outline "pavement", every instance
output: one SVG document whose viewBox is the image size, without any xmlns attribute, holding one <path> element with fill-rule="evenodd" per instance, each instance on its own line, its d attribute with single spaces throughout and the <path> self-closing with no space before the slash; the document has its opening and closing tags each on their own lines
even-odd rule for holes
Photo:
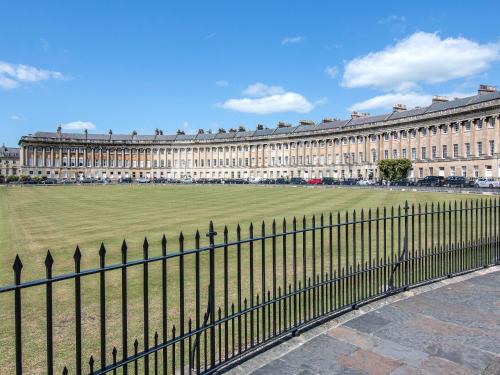
<svg viewBox="0 0 500 375">
<path fill-rule="evenodd" d="M 282 375 L 343 374 L 353 375 L 370 374 L 376 375 L 391 374 L 395 375 L 468 374 L 500 375 L 500 265 L 471 274 L 443 281 L 379 301 L 327 323 L 275 347 L 257 356 L 228 372 L 233 375 L 247 374 L 258 375 Z"/>
</svg>

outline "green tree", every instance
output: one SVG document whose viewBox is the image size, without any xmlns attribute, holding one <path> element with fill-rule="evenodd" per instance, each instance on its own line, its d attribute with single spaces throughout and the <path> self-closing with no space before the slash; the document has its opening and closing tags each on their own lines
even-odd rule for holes
<svg viewBox="0 0 500 375">
<path fill-rule="evenodd" d="M 406 178 L 409 172 L 412 168 L 412 162 L 408 159 L 387 159 L 385 160 L 379 160 L 377 163 L 380 173 L 381 178 L 389 181 L 393 181 L 402 179 Z"/>
</svg>

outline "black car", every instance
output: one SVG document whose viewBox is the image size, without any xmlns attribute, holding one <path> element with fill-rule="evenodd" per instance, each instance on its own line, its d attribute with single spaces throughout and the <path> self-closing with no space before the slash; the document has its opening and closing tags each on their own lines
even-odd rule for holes
<svg viewBox="0 0 500 375">
<path fill-rule="evenodd" d="M 470 185 L 469 181 L 464 177 L 462 176 L 449 176 L 444 182 L 444 186 L 449 187 L 462 187 L 462 188 L 466 187 Z"/>
<path fill-rule="evenodd" d="M 358 179 L 354 178 L 347 178 L 342 181 L 342 185 L 356 185 L 358 181 Z"/>
<path fill-rule="evenodd" d="M 331 177 L 323 177 L 322 182 L 323 185 L 338 185 L 339 183 L 339 181 L 338 180 Z"/>
<path fill-rule="evenodd" d="M 305 185 L 307 183 L 305 179 L 297 177 L 295 177 L 290 179 L 290 184 L 295 185 Z"/>
<path fill-rule="evenodd" d="M 428 176 L 424 178 L 417 181 L 417 186 L 421 186 L 436 187 L 442 186 L 444 181 L 444 178 L 440 176 Z"/>
<path fill-rule="evenodd" d="M 285 184 L 289 184 L 289 180 L 284 178 L 279 178 L 275 180 L 275 184 L 281 184 L 281 185 Z"/>
<path fill-rule="evenodd" d="M 399 179 L 401 180 L 390 181 L 388 185 L 391 186 L 412 186 L 412 182 L 407 179 Z"/>
</svg>

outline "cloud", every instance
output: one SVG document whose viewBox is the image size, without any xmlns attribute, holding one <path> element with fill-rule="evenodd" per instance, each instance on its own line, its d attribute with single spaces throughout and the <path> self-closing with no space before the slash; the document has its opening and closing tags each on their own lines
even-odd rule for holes
<svg viewBox="0 0 500 375">
<path fill-rule="evenodd" d="M 254 97 L 259 97 L 272 95 L 281 94 L 285 93 L 285 90 L 280 86 L 270 86 L 260 82 L 253 84 L 249 85 L 241 94 Z"/>
<path fill-rule="evenodd" d="M 20 117 L 16 115 L 11 115 L 10 118 L 13 122 L 14 121 L 20 120 Z"/>
<path fill-rule="evenodd" d="M 288 37 L 284 38 L 281 42 L 282 45 L 293 44 L 301 43 L 301 42 L 305 41 L 306 37 L 304 36 L 294 36 L 292 37 Z"/>
<path fill-rule="evenodd" d="M 21 64 L 13 64 L 1 61 L 0 62 L 0 88 L 7 89 L 13 89 L 17 87 L 22 83 L 30 83 L 51 80 L 66 80 L 71 78 L 65 76 L 61 73 L 56 71 L 51 71 Z"/>
<path fill-rule="evenodd" d="M 220 87 L 225 87 L 229 85 L 229 82 L 225 80 L 219 80 L 215 82 L 216 85 Z"/>
<path fill-rule="evenodd" d="M 367 100 L 356 103 L 349 107 L 348 111 L 362 111 L 378 109 L 383 110 L 392 110 L 392 107 L 396 104 L 404 104 L 409 109 L 416 107 L 421 107 L 430 105 L 432 101 L 433 95 L 416 92 L 406 92 L 404 93 L 392 93 L 376 96 Z M 463 93 L 453 92 L 440 95 L 448 97 L 450 100 L 459 97 L 465 97 L 474 95 L 474 93 Z"/>
<path fill-rule="evenodd" d="M 338 75 L 339 72 L 337 67 L 335 66 L 327 66 L 325 69 L 325 75 L 326 73 L 329 77 L 334 78 Z"/>
<path fill-rule="evenodd" d="M 436 33 L 417 32 L 402 40 L 378 52 L 372 52 L 365 56 L 354 59 L 346 64 L 342 83 L 343 87 L 372 87 L 386 90 L 409 91 L 417 87 L 421 83 L 435 84 L 459 78 L 469 77 L 485 71 L 490 67 L 491 63 L 500 58 L 500 43 L 482 44 L 461 37 L 443 39 Z"/>
<path fill-rule="evenodd" d="M 229 99 L 223 103 L 215 105 L 221 108 L 247 113 L 266 114 L 285 112 L 307 113 L 311 111 L 318 105 L 324 104 L 327 98 L 323 98 L 314 103 L 312 103 L 303 96 L 294 92 L 287 91 L 280 86 L 271 86 L 261 83 L 255 83 L 247 87 L 242 93 L 246 97 Z"/>
<path fill-rule="evenodd" d="M 71 130 L 77 130 L 90 129 L 94 129 L 97 127 L 92 122 L 80 121 L 76 121 L 67 123 L 61 125 L 62 129 Z"/>
</svg>

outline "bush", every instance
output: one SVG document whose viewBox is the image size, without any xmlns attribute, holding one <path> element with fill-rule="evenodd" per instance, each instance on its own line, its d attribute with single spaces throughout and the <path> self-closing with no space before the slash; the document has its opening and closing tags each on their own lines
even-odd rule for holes
<svg viewBox="0 0 500 375">
<path fill-rule="evenodd" d="M 400 180 L 406 178 L 409 172 L 412 168 L 412 162 L 408 159 L 387 159 L 385 160 L 379 160 L 377 163 L 380 173 L 380 177 L 385 180 L 392 181 Z"/>
<path fill-rule="evenodd" d="M 18 176 L 14 176 L 10 175 L 12 176 L 8 176 L 6 180 L 7 183 L 10 183 L 19 181 L 19 177 Z"/>
</svg>

